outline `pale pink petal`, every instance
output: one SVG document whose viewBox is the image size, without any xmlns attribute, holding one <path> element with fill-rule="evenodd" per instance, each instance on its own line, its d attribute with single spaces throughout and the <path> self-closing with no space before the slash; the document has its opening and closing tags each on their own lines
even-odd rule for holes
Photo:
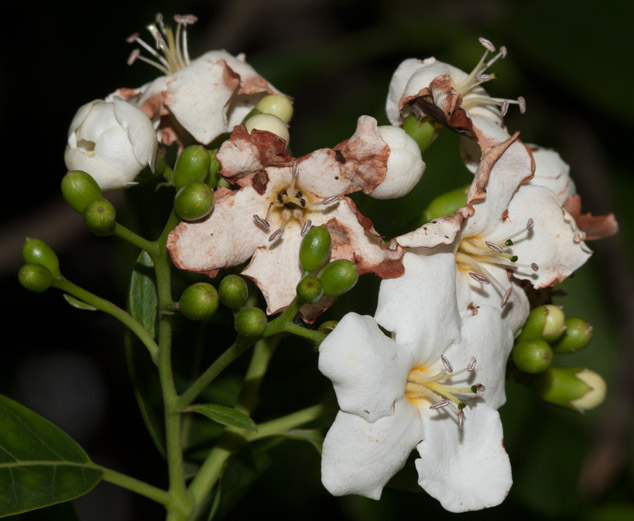
<svg viewBox="0 0 634 521">
<path fill-rule="evenodd" d="M 298 178 L 298 185 L 307 193 L 311 193 L 321 200 L 327 199 L 336 195 L 348 193 L 351 188 L 351 184 L 349 179 L 344 174 L 341 162 L 337 160 L 335 151 L 331 149 L 320 149 L 298 159 L 297 158 Z"/>
<path fill-rule="evenodd" d="M 382 332 L 373 318 L 348 312 L 319 347 L 319 370 L 332 381 L 341 411 L 356 415 L 369 422 L 374 422 L 383 417 L 393 414 L 395 402 L 403 398 L 409 372 L 413 364 L 411 353 L 399 346 Z"/>
<path fill-rule="evenodd" d="M 420 419 L 416 410 L 407 399 L 396 402 L 394 414 L 370 423 L 354 415 L 340 411 L 325 438 L 322 451 L 322 482 L 327 490 L 334 495 L 358 494 L 373 499 L 379 499 L 384 487 L 391 477 L 403 467 L 410 453 L 423 436 Z"/>
<path fill-rule="evenodd" d="M 420 255 L 407 252 L 403 258 L 405 273 L 402 277 L 382 281 L 380 288 L 375 318 L 382 327 L 393 333 L 396 342 L 411 352 L 417 365 L 427 365 L 437 361 L 448 345 L 460 339 L 460 325 L 461 321 L 457 306 L 455 288 L 456 274 L 455 257 L 452 251 L 438 252 L 428 255 Z"/>
<path fill-rule="evenodd" d="M 593 240 L 597 240 L 609 237 L 617 233 L 619 228 L 618 223 L 612 213 L 605 215 L 595 216 L 590 213 L 581 214 L 581 196 L 578 194 L 573 194 L 565 200 L 564 207 L 576 221 L 577 225 L 586 236 L 586 241 Z"/>
<path fill-rule="evenodd" d="M 511 468 L 509 459 L 503 445 L 502 426 L 498 412 L 484 404 L 478 404 L 473 407 L 465 409 L 464 429 L 460 430 L 456 421 L 450 420 L 447 413 L 441 412 L 435 417 L 425 418 L 425 438 L 417 447 L 421 458 L 416 460 L 420 486 L 440 502 L 443 508 L 452 512 L 462 512 L 487 508 L 500 504 L 506 497 L 512 484 Z"/>
<path fill-rule="evenodd" d="M 562 205 L 570 195 L 576 193 L 576 187 L 570 175 L 570 167 L 555 150 L 545 148 L 534 145 L 527 145 L 533 156 L 535 163 L 535 176 L 530 182 L 531 185 L 543 186 L 553 191 L 556 195 Z"/>
</svg>

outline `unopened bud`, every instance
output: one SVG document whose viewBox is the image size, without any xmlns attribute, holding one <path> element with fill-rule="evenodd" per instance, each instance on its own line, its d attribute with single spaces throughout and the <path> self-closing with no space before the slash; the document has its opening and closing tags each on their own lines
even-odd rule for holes
<svg viewBox="0 0 634 521">
<path fill-rule="evenodd" d="M 553 356 L 553 351 L 550 345 L 546 342 L 540 339 L 533 339 L 520 341 L 514 348 L 512 354 L 512 360 L 516 367 L 521 371 L 526 373 L 535 374 L 545 371 L 551 364 Z"/>
<path fill-rule="evenodd" d="M 113 205 L 106 199 L 96 199 L 87 205 L 83 213 L 84 222 L 88 229 L 98 236 L 103 236 L 110 235 L 114 230 L 116 218 L 116 211 Z"/>
<path fill-rule="evenodd" d="M 299 256 L 302 267 L 305 271 L 313 272 L 325 264 L 330 254 L 331 242 L 331 235 L 323 224 L 322 226 L 312 227 L 305 235 L 301 243 Z"/>
<path fill-rule="evenodd" d="M 217 290 L 213 285 L 204 282 L 200 282 L 191 285 L 182 292 L 179 303 L 179 308 L 182 314 L 187 318 L 191 320 L 205 320 L 211 317 L 217 310 L 219 303 L 219 298 Z"/>
<path fill-rule="evenodd" d="M 52 276 L 55 277 L 60 275 L 59 260 L 55 252 L 43 241 L 39 239 L 27 238 L 22 250 L 23 257 L 25 262 L 31 264 L 38 264 L 43 266 L 48 269 Z"/>
<path fill-rule="evenodd" d="M 428 119 L 420 119 L 413 114 L 410 114 L 404 119 L 402 127 L 417 143 L 422 154 L 433 142 L 437 137 L 439 127 Z"/>
<path fill-rule="evenodd" d="M 236 314 L 234 322 L 234 327 L 237 333 L 243 336 L 252 337 L 261 335 L 266 329 L 268 321 L 265 312 L 259 308 L 253 307 L 243 309 Z"/>
<path fill-rule="evenodd" d="M 325 334 L 328 334 L 332 332 L 338 323 L 338 321 L 336 320 L 330 320 L 321 324 L 318 328 L 318 332 Z"/>
<path fill-rule="evenodd" d="M 218 289 L 220 300 L 223 304 L 233 310 L 239 309 L 246 303 L 248 296 L 248 288 L 244 279 L 238 275 L 232 274 L 226 276 L 221 282 Z"/>
<path fill-rule="evenodd" d="M 210 160 L 209 174 L 206 181 L 207 183 L 212 189 L 217 187 L 220 180 L 220 176 L 219 171 L 221 166 L 219 161 L 216 159 L 217 149 L 208 152 Z"/>
<path fill-rule="evenodd" d="M 319 277 L 324 289 L 325 296 L 337 297 L 351 290 L 356 285 L 359 276 L 357 268 L 355 264 L 349 260 L 345 259 L 339 259 L 325 266 L 319 273 Z"/>
<path fill-rule="evenodd" d="M 531 385 L 545 401 L 580 413 L 596 407 L 602 403 L 605 397 L 607 387 L 602 377 L 593 371 L 582 367 L 551 367 L 544 372 L 536 376 Z"/>
<path fill-rule="evenodd" d="M 519 340 L 538 339 L 542 339 L 548 342 L 552 342 L 557 339 L 564 333 L 566 326 L 565 316 L 560 307 L 552 305 L 544 305 L 536 308 L 531 311 L 519 337 Z"/>
<path fill-rule="evenodd" d="M 592 337 L 593 328 L 589 323 L 579 318 L 571 317 L 566 319 L 566 330 L 560 339 L 554 344 L 553 349 L 556 354 L 572 353 L 580 350 L 586 347 L 590 341 Z"/>
<path fill-rule="evenodd" d="M 279 118 L 270 114 L 258 114 L 245 121 L 245 127 L 250 134 L 254 130 L 261 130 L 270 132 L 285 140 L 287 145 L 288 145 L 290 139 L 290 135 L 286 124 Z"/>
<path fill-rule="evenodd" d="M 467 195 L 469 188 L 469 186 L 464 187 L 453 190 L 440 195 L 431 201 L 427 208 L 423 212 L 423 220 L 420 224 L 430 221 L 434 219 L 451 215 L 460 208 L 466 205 Z"/>
<path fill-rule="evenodd" d="M 293 114 L 293 106 L 291 101 L 287 96 L 278 94 L 266 95 L 260 100 L 256 106 L 256 109 L 265 114 L 270 114 L 275 116 L 287 124 L 290 122 Z"/>
<path fill-rule="evenodd" d="M 322 283 L 317 277 L 310 275 L 303 278 L 298 284 L 296 289 L 299 300 L 304 303 L 312 304 L 318 301 L 324 295 L 324 289 Z"/>
<path fill-rule="evenodd" d="M 70 206 L 78 213 L 82 214 L 89 203 L 103 197 L 102 190 L 92 176 L 85 172 L 80 170 L 70 171 L 62 178 L 61 185 L 61 189 L 63 197 Z"/>
<path fill-rule="evenodd" d="M 44 266 L 40 264 L 26 264 L 20 268 L 18 276 L 20 284 L 29 291 L 38 292 L 42 292 L 48 289 L 51 285 L 53 277 L 50 271 Z"/>
<path fill-rule="evenodd" d="M 174 210 L 180 219 L 187 221 L 191 221 L 200 219 L 208 215 L 214 207 L 214 196 L 213 191 L 206 183 L 200 182 L 194 182 L 184 186 L 176 193 L 174 201 Z"/>
<path fill-rule="evenodd" d="M 209 173 L 211 159 L 207 150 L 201 145 L 190 145 L 184 149 L 178 157 L 174 169 L 174 183 L 177 189 L 179 189 L 191 183 L 196 183 L 205 181 Z"/>
</svg>

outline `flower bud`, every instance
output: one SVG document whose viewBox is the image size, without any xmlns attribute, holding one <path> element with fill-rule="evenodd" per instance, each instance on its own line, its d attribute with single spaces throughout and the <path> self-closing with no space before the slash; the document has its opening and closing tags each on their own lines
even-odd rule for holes
<svg viewBox="0 0 634 521">
<path fill-rule="evenodd" d="M 560 307 L 552 305 L 543 305 L 532 310 L 519 336 L 519 340 L 537 339 L 541 338 L 547 342 L 552 342 L 560 337 L 564 332 L 566 327 L 565 316 Z"/>
<path fill-rule="evenodd" d="M 194 182 L 184 186 L 176 193 L 174 201 L 174 209 L 179 218 L 186 221 L 191 221 L 203 218 L 211 212 L 214 204 L 214 195 L 212 190 L 206 183 L 198 182 Z"/>
<path fill-rule="evenodd" d="M 89 203 L 95 200 L 103 197 L 102 190 L 92 176 L 83 171 L 77 170 L 70 171 L 62 178 L 61 189 L 63 197 L 70 206 L 78 213 L 82 214 Z"/>
<path fill-rule="evenodd" d="M 312 272 L 318 269 L 326 263 L 330 254 L 331 242 L 331 236 L 325 226 L 312 227 L 306 234 L 301 243 L 299 256 L 301 265 L 305 271 Z"/>
<path fill-rule="evenodd" d="M 51 285 L 53 277 L 50 271 L 44 266 L 40 264 L 26 264 L 20 268 L 18 277 L 20 284 L 29 291 L 38 292 L 42 292 L 48 289 Z"/>
<path fill-rule="evenodd" d="M 192 145 L 185 148 L 178 157 L 174 169 L 174 185 L 179 189 L 191 183 L 196 183 L 205 181 L 209 173 L 211 159 L 208 151 L 201 145 Z"/>
<path fill-rule="evenodd" d="M 82 170 L 88 172 L 103 190 L 113 190 L 130 186 L 135 177 L 147 166 L 153 169 L 158 145 L 156 134 L 152 123 L 146 114 L 134 105 L 115 97 L 112 101 L 96 100 L 80 107 L 71 123 L 68 135 L 68 143 L 64 157 L 68 170 Z"/>
<path fill-rule="evenodd" d="M 204 282 L 200 282 L 191 285 L 182 292 L 179 303 L 179 308 L 182 314 L 187 318 L 191 320 L 205 320 L 211 317 L 216 311 L 219 305 L 219 298 L 217 290 L 213 285 Z"/>
<path fill-rule="evenodd" d="M 297 285 L 297 295 L 300 301 L 304 303 L 312 304 L 318 301 L 324 295 L 324 289 L 320 280 L 314 276 L 310 275 L 303 278 Z"/>
<path fill-rule="evenodd" d="M 234 321 L 234 328 L 238 334 L 247 337 L 252 337 L 261 335 L 266 329 L 268 321 L 265 312 L 259 308 L 253 307 L 243 309 L 236 314 Z"/>
<path fill-rule="evenodd" d="M 290 122 L 293 114 L 293 106 L 291 100 L 286 96 L 278 94 L 266 95 L 257 103 L 256 107 L 261 113 L 274 115 L 287 124 Z"/>
<path fill-rule="evenodd" d="M 288 146 L 290 135 L 286 123 L 276 116 L 269 114 L 258 114 L 245 121 L 245 127 L 250 134 L 254 129 L 266 131 L 270 132 L 285 140 Z"/>
<path fill-rule="evenodd" d="M 88 229 L 98 236 L 103 236 L 110 235 L 114 229 L 116 218 L 116 211 L 113 205 L 106 199 L 101 198 L 94 201 L 87 205 L 83 213 L 84 222 Z"/>
<path fill-rule="evenodd" d="M 212 189 L 216 187 L 221 178 L 220 179 L 219 171 L 221 166 L 219 161 L 216 159 L 217 149 L 208 152 L 210 160 L 209 174 L 206 181 L 207 183 Z"/>
<path fill-rule="evenodd" d="M 318 328 L 318 332 L 322 333 L 323 334 L 328 334 L 332 332 L 338 323 L 338 321 L 336 320 L 330 320 L 321 324 Z"/>
<path fill-rule="evenodd" d="M 417 143 L 421 153 L 425 151 L 437 137 L 439 127 L 433 123 L 428 119 L 420 119 L 413 114 L 409 114 L 404 120 L 402 126 L 403 130 Z"/>
<path fill-rule="evenodd" d="M 44 241 L 37 239 L 27 238 L 22 250 L 23 257 L 26 263 L 33 264 L 38 264 L 45 267 L 53 277 L 60 276 L 59 260 L 56 254 L 51 247 L 47 245 Z"/>
<path fill-rule="evenodd" d="M 387 165 L 385 180 L 375 188 L 369 195 L 377 199 L 388 199 L 402 197 L 411 191 L 419 181 L 424 173 L 425 167 L 419 148 L 414 140 L 401 128 L 387 125 L 378 127 L 382 140 L 388 145 L 390 150 Z"/>
<path fill-rule="evenodd" d="M 551 367 L 534 378 L 532 385 L 542 399 L 550 403 L 582 413 L 586 410 L 593 409 L 602 403 L 605 397 L 607 388 L 606 383 L 600 375 L 586 368 L 578 367 Z"/>
<path fill-rule="evenodd" d="M 563 354 L 576 352 L 586 347 L 590 341 L 592 337 L 593 328 L 589 323 L 579 318 L 571 317 L 566 319 L 566 330 L 560 339 L 554 344 L 553 349 L 555 354 Z"/>
<path fill-rule="evenodd" d="M 526 373 L 535 374 L 545 371 L 551 364 L 553 356 L 553 351 L 550 345 L 546 342 L 540 339 L 533 339 L 520 341 L 514 348 L 512 354 L 512 360 L 516 367 L 521 371 Z"/>
<path fill-rule="evenodd" d="M 349 260 L 345 259 L 339 259 L 325 266 L 319 273 L 319 277 L 324 289 L 324 295 L 334 297 L 339 296 L 351 290 L 356 285 L 359 276 L 357 268 L 355 264 Z"/>
<path fill-rule="evenodd" d="M 466 205 L 467 195 L 469 188 L 468 184 L 467 186 L 444 193 L 433 199 L 423 213 L 423 222 L 420 223 L 428 222 L 434 219 L 451 215 L 458 209 Z"/>
<path fill-rule="evenodd" d="M 219 292 L 220 301 L 226 306 L 233 310 L 239 309 L 246 303 L 248 296 L 248 288 L 244 279 L 238 275 L 232 274 L 226 276 L 221 282 L 218 290 Z"/>
</svg>

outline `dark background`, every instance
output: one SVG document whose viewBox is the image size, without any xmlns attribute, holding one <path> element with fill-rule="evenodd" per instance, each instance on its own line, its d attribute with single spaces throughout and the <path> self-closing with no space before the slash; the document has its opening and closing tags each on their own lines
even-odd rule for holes
<svg viewBox="0 0 634 521">
<path fill-rule="evenodd" d="M 633 483 L 634 465 L 631 414 L 634 397 L 634 310 L 631 271 L 634 240 L 632 137 L 634 132 L 632 6 L 626 1 L 581 2 L 427 1 L 376 1 L 258 0 L 88 3 L 72 0 L 63 4 L 41 2 L 14 4 L 6 15 L 0 57 L 0 120 L 4 158 L 0 272 L 4 302 L 4 339 L 0 353 L 0 390 L 56 423 L 79 441 L 95 461 L 162 486 L 165 481 L 164 467 L 138 415 L 125 363 L 121 327 L 107 316 L 70 309 L 56 290 L 39 295 L 26 293 L 17 283 L 21 244 L 27 235 L 47 240 L 59 253 L 63 271 L 73 281 L 122 305 L 135 253 L 112 238 L 94 238 L 61 199 L 59 190 L 67 128 L 78 106 L 122 87 L 136 87 L 159 74 L 145 64 L 125 65 L 131 47 L 124 38 L 150 22 L 156 12 L 198 15 L 200 21 L 189 31 L 191 57 L 216 48 L 247 53 L 250 64 L 278 88 L 296 99 L 290 139 L 296 156 L 349 137 L 360 114 L 370 114 L 385 124 L 384 102 L 391 73 L 404 58 L 434 56 L 469 71 L 481 54 L 478 35 L 507 46 L 510 55 L 494 69 L 501 78 L 487 87 L 494 96 L 527 98 L 528 112 L 521 116 L 512 109 L 506 124 L 526 142 L 555 147 L 570 165 L 586 210 L 598 214 L 614 211 L 621 226 L 620 236 L 590 245 L 597 254 L 564 285 L 566 313 L 590 320 L 597 332 L 589 350 L 570 358 L 569 365 L 589 365 L 609 381 L 607 404 L 581 417 L 549 407 L 515 384 L 508 384 L 509 402 L 501 411 L 505 425 L 505 442 L 513 464 L 515 484 L 504 506 L 467 516 L 479 519 L 533 518 L 617 521 L 634 519 Z M 272 450 L 272 462 L 255 482 L 250 497 L 229 516 L 237 519 L 270 512 L 279 518 L 380 520 L 412 515 L 451 518 L 426 494 L 387 489 L 381 503 L 355 497 L 333 498 L 320 486 L 318 454 L 307 444 L 289 441 Z M 316 370 L 316 358 L 308 347 L 280 352 L 271 367 L 272 383 L 262 391 L 279 398 L 280 414 L 291 411 L 293 396 L 323 396 L 329 387 Z M 161 519 L 161 508 L 107 484 L 102 484 L 74 505 L 81 521 Z M 438 192 L 460 185 L 467 177 L 457 158 L 455 136 L 443 135 L 424 157 L 429 165 L 414 205 L 403 210 L 414 217 Z M 403 208 L 403 202 L 388 203 L 380 214 L 365 200 L 359 201 L 387 237 L 397 232 L 392 211 Z M 111 197 L 121 215 L 132 220 L 131 204 L 121 192 Z M 152 219 L 154 208 L 141 208 Z"/>
</svg>

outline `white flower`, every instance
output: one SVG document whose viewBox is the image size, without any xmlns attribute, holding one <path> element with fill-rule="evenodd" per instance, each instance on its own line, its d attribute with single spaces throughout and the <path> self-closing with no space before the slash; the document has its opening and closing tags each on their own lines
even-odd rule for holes
<svg viewBox="0 0 634 521">
<path fill-rule="evenodd" d="M 103 190 L 113 190 L 133 185 L 134 178 L 147 166 L 153 169 L 158 145 L 155 131 L 149 118 L 140 109 L 116 97 L 111 101 L 95 100 L 80 107 L 73 119 L 69 128 L 68 141 L 64 157 L 68 170 L 82 170 L 90 174 Z"/>
<path fill-rule="evenodd" d="M 506 360 L 513 343 L 512 335 L 497 311 L 485 306 L 478 315 L 461 320 L 455 304 L 455 287 L 451 273 L 438 273 L 437 279 L 426 279 L 426 300 L 415 321 L 394 320 L 380 306 L 376 317 L 381 326 L 393 330 L 394 340 L 384 335 L 373 318 L 352 313 L 346 315 L 320 346 L 319 370 L 332 380 L 341 410 L 325 438 L 322 455 L 322 483 L 333 495 L 358 494 L 379 500 L 383 488 L 390 478 L 403 467 L 411 451 L 416 448 L 421 456 L 416 461 L 419 485 L 439 501 L 445 509 L 455 512 L 486 508 L 501 503 L 512 485 L 510 462 L 503 446 L 502 424 L 496 410 L 505 402 L 504 383 Z"/>
</svg>

